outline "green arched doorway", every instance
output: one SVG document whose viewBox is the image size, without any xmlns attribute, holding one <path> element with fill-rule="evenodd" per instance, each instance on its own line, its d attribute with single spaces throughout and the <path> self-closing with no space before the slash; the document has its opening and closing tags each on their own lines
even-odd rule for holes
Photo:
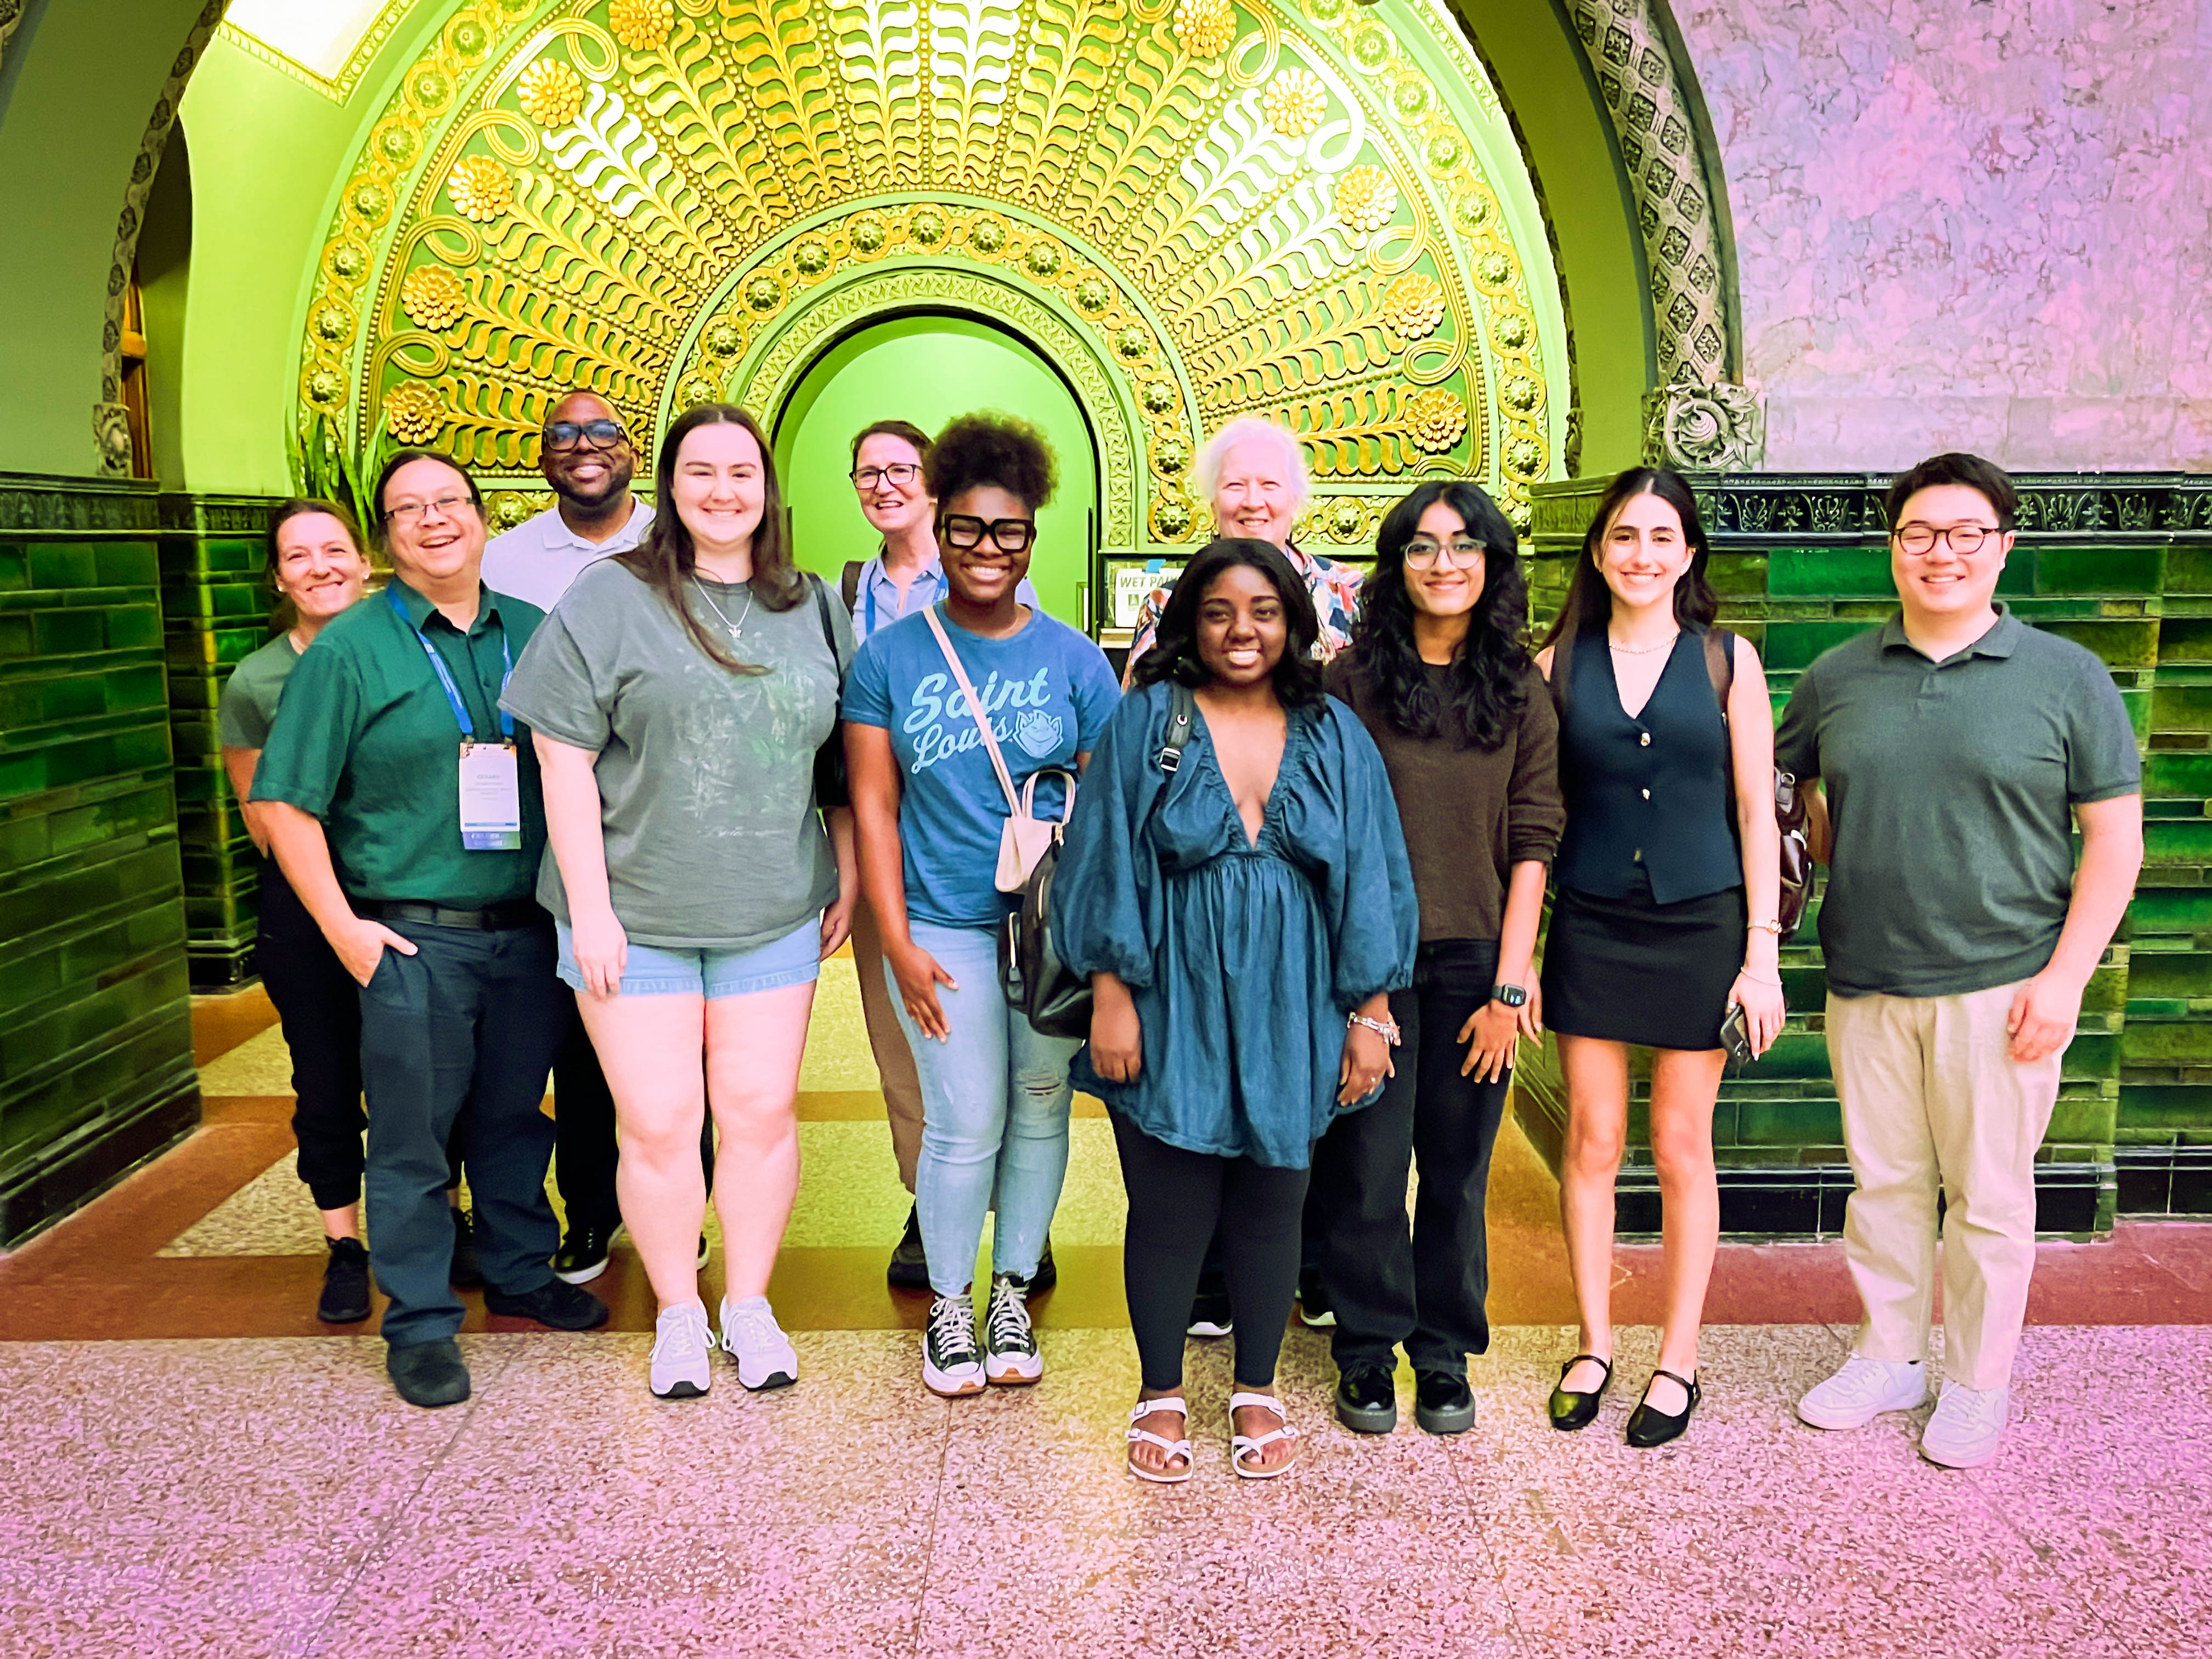
<svg viewBox="0 0 2212 1659">
<path fill-rule="evenodd" d="M 1005 331 L 963 315 L 920 314 L 876 321 L 845 336 L 815 361 L 774 417 L 773 442 L 791 509 L 798 558 L 809 568 L 833 575 L 848 560 L 875 553 L 878 538 L 861 514 L 848 478 L 852 435 L 876 419 L 904 418 L 934 434 L 955 416 L 978 410 L 1008 411 L 1034 423 L 1047 435 L 1059 460 L 1054 500 L 1042 513 L 1030 576 L 1048 611 L 1073 626 L 1085 624 L 1084 585 L 1088 583 L 1099 487 L 1095 440 L 1081 409 L 1059 374 L 1028 344 Z"/>
</svg>

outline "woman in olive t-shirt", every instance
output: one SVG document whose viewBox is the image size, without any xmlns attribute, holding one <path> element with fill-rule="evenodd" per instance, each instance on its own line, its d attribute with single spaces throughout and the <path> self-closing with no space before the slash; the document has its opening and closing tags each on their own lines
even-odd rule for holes
<svg viewBox="0 0 2212 1659">
<path fill-rule="evenodd" d="M 726 1274 L 720 1338 L 749 1389 L 794 1382 L 798 1362 L 764 1296 L 799 1182 L 796 1086 L 820 961 L 844 943 L 858 887 L 848 811 L 814 794 L 816 752 L 836 734 L 841 676 L 853 650 L 848 618 L 790 559 L 773 463 L 753 421 L 734 407 L 709 404 L 673 422 L 657 459 L 659 517 L 638 549 L 592 566 L 568 589 L 519 662 L 502 704 L 532 727 L 543 770 L 550 846 L 538 893 L 558 925 L 561 976 L 574 989 L 615 1101 L 622 1149 L 616 1181 L 622 1214 L 660 1304 L 649 1386 L 662 1399 L 705 1394 L 712 1341 L 694 1253 L 707 1200 L 696 1151 L 705 1111 L 720 1133 L 713 1194 L 721 1221 Z"/>
<path fill-rule="evenodd" d="M 320 1214 L 329 1254 L 317 1316 L 326 1322 L 347 1324 L 370 1314 L 368 1261 L 358 1218 L 364 1162 L 358 990 L 286 879 L 270 850 L 258 807 L 250 802 L 252 779 L 290 672 L 325 623 L 362 599 L 370 572 L 351 514 L 332 501 L 301 498 L 282 502 L 272 513 L 266 537 L 268 580 L 294 617 L 290 626 L 238 664 L 219 699 L 218 729 L 223 762 L 259 860 L 255 965 L 279 1014 L 293 1068 L 297 1169 Z"/>
</svg>

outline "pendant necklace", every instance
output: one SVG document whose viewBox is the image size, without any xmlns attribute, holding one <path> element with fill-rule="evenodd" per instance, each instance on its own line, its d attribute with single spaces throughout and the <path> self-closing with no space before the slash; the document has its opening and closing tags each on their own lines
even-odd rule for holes
<svg viewBox="0 0 2212 1659">
<path fill-rule="evenodd" d="M 753 600 L 753 592 L 748 581 L 744 605 L 735 623 L 731 622 L 695 574 L 693 577 L 695 586 L 722 623 L 734 643 L 738 638 L 744 623 L 749 617 Z"/>
</svg>

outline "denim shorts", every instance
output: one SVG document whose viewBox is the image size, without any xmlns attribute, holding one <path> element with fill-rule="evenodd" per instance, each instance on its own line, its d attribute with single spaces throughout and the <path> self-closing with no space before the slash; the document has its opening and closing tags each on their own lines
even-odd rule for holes
<svg viewBox="0 0 2212 1659">
<path fill-rule="evenodd" d="M 702 994 L 708 1000 L 814 982 L 819 975 L 820 919 L 817 913 L 781 939 L 746 951 L 653 947 L 630 940 L 620 992 L 628 995 Z M 582 991 L 585 983 L 574 957 L 572 929 L 566 924 L 556 924 L 557 953 L 556 969 L 562 981 L 573 989 Z"/>
</svg>

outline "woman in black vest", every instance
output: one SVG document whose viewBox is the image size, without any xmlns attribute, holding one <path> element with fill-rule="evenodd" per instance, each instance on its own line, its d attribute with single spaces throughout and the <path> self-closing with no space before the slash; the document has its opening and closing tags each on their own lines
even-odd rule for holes
<svg viewBox="0 0 2212 1659">
<path fill-rule="evenodd" d="M 1626 1428 L 1631 1444 L 1656 1447 L 1682 1433 L 1698 1400 L 1696 1342 L 1720 1228 L 1711 1123 L 1725 1059 L 1720 1030 L 1729 1007 L 1740 1005 L 1753 1053 L 1770 1046 L 1786 1017 L 1778 969 L 1778 839 L 1771 806 L 1772 718 L 1762 665 L 1747 641 L 1718 633 L 1717 672 L 1707 641 L 1717 604 L 1707 580 L 1708 544 L 1688 485 L 1671 471 L 1638 468 L 1620 475 L 1598 507 L 1559 617 L 1539 658 L 1560 711 L 1560 768 L 1569 816 L 1554 866 L 1556 892 L 1541 981 L 1542 1019 L 1558 1036 L 1570 1112 L 1561 1173 L 1563 1223 L 1581 1319 L 1580 1351 L 1564 1368 L 1548 1408 L 1555 1428 L 1578 1430 L 1594 1419 L 1613 1370 L 1610 1303 L 1615 1182 L 1626 1133 L 1630 1046 L 1651 1048 L 1650 1139 L 1662 1195 L 1665 1313 L 1658 1366 Z M 1717 684 L 1728 682 L 1725 718 Z"/>
</svg>

